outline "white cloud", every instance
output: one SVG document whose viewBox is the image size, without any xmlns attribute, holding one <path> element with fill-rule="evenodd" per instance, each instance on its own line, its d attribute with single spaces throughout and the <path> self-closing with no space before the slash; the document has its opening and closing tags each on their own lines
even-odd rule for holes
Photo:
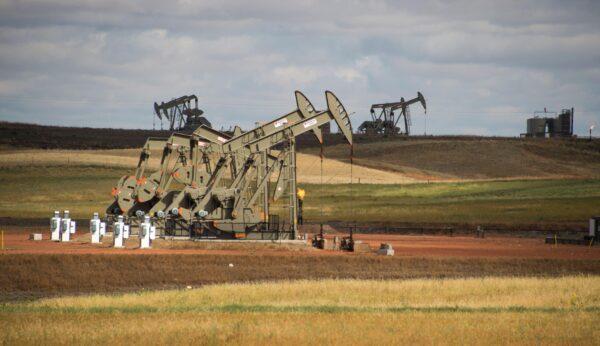
<svg viewBox="0 0 600 346">
<path fill-rule="evenodd" d="M 523 131 L 525 118 L 504 121 L 493 115 L 497 112 L 529 112 L 544 106 L 555 109 L 574 106 L 576 110 L 576 129 L 585 131 L 583 122 L 598 118 L 600 107 L 600 5 L 584 1 L 562 2 L 532 0 L 521 2 L 422 1 L 418 2 L 391 1 L 309 2 L 283 3 L 273 0 L 248 3 L 237 1 L 166 2 L 147 1 L 12 1 L 0 2 L 0 119 L 72 125 L 151 127 L 151 103 L 196 92 L 211 122 L 227 127 L 238 122 L 245 126 L 292 109 L 294 89 L 302 89 L 317 106 L 325 106 L 322 94 L 325 89 L 333 90 L 354 114 L 357 123 L 369 117 L 368 110 L 372 103 L 413 96 L 422 90 L 430 108 L 427 127 L 436 133 L 464 133 L 473 131 L 514 136 Z M 416 129 L 424 128 L 424 119 L 417 107 L 412 115 Z"/>
</svg>

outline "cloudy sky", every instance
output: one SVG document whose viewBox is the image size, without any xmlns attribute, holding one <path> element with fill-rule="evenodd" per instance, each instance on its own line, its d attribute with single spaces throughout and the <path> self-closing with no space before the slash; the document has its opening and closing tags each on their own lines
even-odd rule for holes
<svg viewBox="0 0 600 346">
<path fill-rule="evenodd" d="M 240 124 L 247 129 L 256 121 L 269 119 L 294 109 L 293 90 L 302 90 L 318 108 L 325 106 L 324 89 L 334 91 L 353 115 L 355 126 L 369 118 L 370 104 L 417 96 L 417 90 L 425 95 L 429 108 L 426 117 L 418 106 L 412 109 L 414 134 L 426 132 L 437 134 L 517 135 L 525 130 L 525 118 L 535 110 L 575 107 L 576 132 L 584 135 L 590 122 L 600 122 L 600 1 L 332 1 L 168 1 L 64 0 L 24 1 L 0 0 L 0 120 L 62 125 L 100 127 L 153 128 L 153 102 L 195 93 L 210 121 L 218 127 Z"/>
</svg>

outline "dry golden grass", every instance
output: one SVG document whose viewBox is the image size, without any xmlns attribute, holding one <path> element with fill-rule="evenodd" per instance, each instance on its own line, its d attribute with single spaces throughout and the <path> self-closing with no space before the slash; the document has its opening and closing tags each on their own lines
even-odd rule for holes
<svg viewBox="0 0 600 346">
<path fill-rule="evenodd" d="M 161 343 L 242 344 L 286 343 L 303 344 L 325 343 L 330 344 L 418 343 L 469 344 L 594 344 L 600 342 L 600 332 L 597 327 L 600 317 L 600 276 L 585 277 L 581 276 L 546 279 L 486 278 L 480 279 L 385 281 L 333 280 L 214 285 L 196 289 L 107 296 L 66 297 L 0 306 L 0 340 L 4 343 L 48 344 L 69 343 L 113 343 L 154 344 Z"/>
<path fill-rule="evenodd" d="M 124 168 L 123 175 L 132 173 L 138 162 L 139 149 L 116 149 L 114 150 L 16 150 L 0 152 L 0 167 L 31 166 L 87 166 Z M 353 168 L 353 181 L 368 184 L 388 184 L 411 183 L 420 181 L 399 173 L 379 170 L 356 165 Z M 318 156 L 299 153 L 297 157 L 297 169 L 299 183 L 319 183 L 321 179 L 321 171 L 320 160 Z M 330 184 L 350 182 L 350 164 L 339 161 L 325 158 L 323 164 L 323 182 Z M 160 153 L 153 152 L 149 164 L 150 170 L 157 170 L 160 164 Z"/>
<path fill-rule="evenodd" d="M 597 313 L 589 312 L 549 313 L 510 312 L 496 313 L 475 312 L 439 313 L 418 312 L 396 313 L 265 313 L 257 312 L 221 313 L 176 313 L 113 314 L 97 313 L 88 314 L 70 313 L 53 313 L 49 314 L 29 313 L 14 314 L 6 323 L 0 322 L 0 339 L 7 344 L 129 344 L 133 345 L 184 344 L 218 345 L 222 344 L 245 345 L 286 344 L 366 345 L 381 344 L 503 345 L 507 344 L 590 345 L 597 344 L 600 337 L 597 327 L 598 319 Z M 0 313 L 0 319 L 6 316 Z"/>
<path fill-rule="evenodd" d="M 87 297 L 70 297 L 52 298 L 21 304 L 26 308 L 59 309 L 63 308 L 78 309 L 107 308 L 111 309 L 136 308 L 146 307 L 159 310 L 184 309 L 214 309 L 235 305 L 251 309 L 256 306 L 267 307 L 351 307 L 361 309 L 379 308 L 383 309 L 407 307 L 414 308 L 494 308 L 499 309 L 522 308 L 600 308 L 600 276 L 576 276 L 555 278 L 506 278 L 450 279 L 380 280 L 306 280 L 263 283 L 238 283 L 214 285 L 192 290 L 155 291 L 115 296 L 96 295 Z"/>
<path fill-rule="evenodd" d="M 354 183 L 373 184 L 401 184 L 421 182 L 425 180 L 419 180 L 397 172 L 387 171 L 375 169 L 357 165 L 352 166 L 352 180 Z M 297 165 L 298 179 L 300 183 L 312 183 L 317 184 L 321 182 L 321 168 L 319 156 L 307 154 L 297 153 Z M 330 184 L 350 183 L 350 164 L 340 161 L 332 159 L 324 158 L 323 163 L 323 183 Z"/>
<path fill-rule="evenodd" d="M 30 166 L 64 166 L 68 165 L 81 166 L 116 167 L 131 168 L 135 168 L 138 162 L 139 150 L 135 149 L 99 150 L 45 150 L 34 149 L 30 150 L 19 150 L 4 152 L 0 152 L 0 167 L 10 167 L 27 165 Z M 160 157 L 155 155 L 151 158 L 150 167 L 155 169 L 159 167 Z"/>
<path fill-rule="evenodd" d="M 425 139 L 385 138 L 362 142 L 358 140 L 354 147 L 354 162 L 363 166 L 392 171 L 418 179 L 443 180 L 465 180 L 553 178 L 551 179 L 572 178 L 597 178 L 600 167 L 600 154 L 599 147 L 600 141 L 520 139 L 468 138 L 434 138 Z M 347 144 L 338 144 L 325 147 L 325 156 L 347 162 L 349 158 Z M 319 151 L 319 147 L 303 148 L 304 153 L 316 155 Z"/>
</svg>

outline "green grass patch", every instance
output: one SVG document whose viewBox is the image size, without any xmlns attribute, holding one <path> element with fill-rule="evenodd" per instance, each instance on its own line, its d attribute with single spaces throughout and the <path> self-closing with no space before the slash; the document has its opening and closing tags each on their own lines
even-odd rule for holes
<svg viewBox="0 0 600 346">
<path fill-rule="evenodd" d="M 307 191 L 305 206 L 306 218 L 310 220 L 353 220 L 361 222 L 418 222 L 441 223 L 447 222 L 458 223 L 584 223 L 591 215 L 600 214 L 600 207 L 597 202 L 600 192 L 600 180 L 534 180 L 418 184 L 396 185 L 370 185 L 362 184 L 325 186 L 313 185 L 302 185 Z M 321 207 L 324 213 L 321 218 Z"/>
<path fill-rule="evenodd" d="M 584 224 L 590 216 L 600 214 L 600 206 L 597 202 L 600 195 L 600 179 L 570 179 L 566 180 L 532 180 L 443 183 L 394 185 L 348 184 L 327 185 L 301 184 L 308 191 L 304 205 L 306 221 L 324 221 L 333 220 L 367 222 L 464 223 L 539 224 L 549 223 Z M 49 217 L 54 210 L 69 209 L 75 218 L 87 218 L 94 212 L 103 212 L 112 201 L 110 191 L 122 175 L 131 173 L 129 169 L 76 166 L 43 167 L 0 167 L 0 217 L 37 218 Z"/>
<path fill-rule="evenodd" d="M 48 217 L 56 210 L 70 210 L 72 215 L 76 218 L 87 218 L 94 212 L 103 212 L 112 201 L 111 190 L 121 176 L 130 173 L 128 169 L 75 166 L 55 166 L 49 167 L 38 166 L 34 167 L 0 167 L 0 216 L 19 218 L 33 218 Z"/>
</svg>

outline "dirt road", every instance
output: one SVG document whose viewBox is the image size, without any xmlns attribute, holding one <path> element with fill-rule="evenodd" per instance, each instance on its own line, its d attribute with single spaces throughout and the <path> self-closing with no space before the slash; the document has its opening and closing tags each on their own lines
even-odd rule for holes
<svg viewBox="0 0 600 346">
<path fill-rule="evenodd" d="M 374 251 L 383 243 L 390 243 L 395 250 L 396 256 L 407 257 L 447 257 L 470 258 L 510 258 L 553 259 L 600 259 L 600 246 L 556 245 L 545 244 L 542 238 L 496 237 L 478 238 L 463 236 L 437 236 L 370 234 L 358 234 L 353 238 L 368 243 Z M 209 254 L 246 255 L 250 252 L 265 255 L 308 256 L 375 256 L 375 253 L 355 254 L 346 252 L 317 250 L 309 247 L 292 246 L 275 242 L 264 244 L 221 244 L 199 243 L 195 242 L 159 240 L 155 241 L 153 249 L 139 250 L 136 237 L 129 239 L 125 249 L 112 249 L 110 238 L 106 238 L 103 244 L 90 244 L 88 234 L 82 233 L 75 236 L 73 241 L 68 243 L 57 243 L 49 240 L 50 235 L 45 229 L 39 228 L 13 229 L 5 232 L 5 254 Z M 33 232 L 43 233 L 43 241 L 30 241 L 28 235 Z M 331 239 L 333 235 L 326 235 Z"/>
</svg>

